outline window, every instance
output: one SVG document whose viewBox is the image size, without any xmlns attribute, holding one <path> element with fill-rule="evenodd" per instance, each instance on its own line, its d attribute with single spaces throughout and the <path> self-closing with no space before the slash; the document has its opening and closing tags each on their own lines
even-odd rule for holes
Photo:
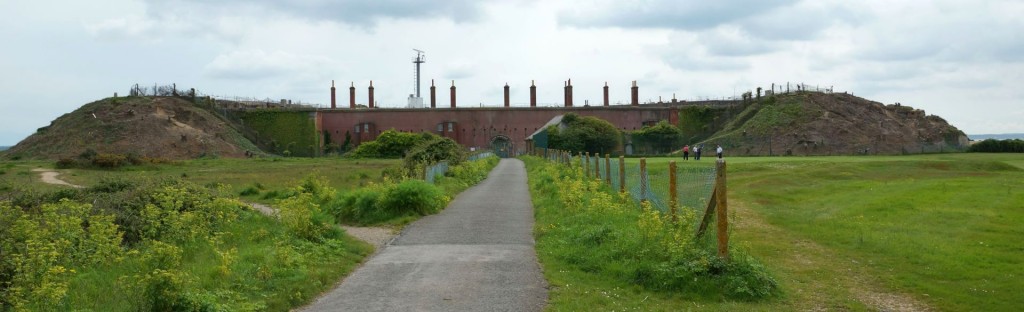
<svg viewBox="0 0 1024 312">
<path fill-rule="evenodd" d="M 448 132 L 454 132 L 454 122 L 449 122 L 448 125 Z"/>
<path fill-rule="evenodd" d="M 441 123 L 437 125 L 437 130 L 438 132 L 442 132 L 444 127 L 444 123 Z"/>
</svg>

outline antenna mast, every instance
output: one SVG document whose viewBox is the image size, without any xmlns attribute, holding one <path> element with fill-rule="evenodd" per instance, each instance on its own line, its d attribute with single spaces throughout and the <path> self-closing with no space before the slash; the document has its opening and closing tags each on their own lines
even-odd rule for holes
<svg viewBox="0 0 1024 312">
<path fill-rule="evenodd" d="M 420 65 L 425 62 L 425 56 L 423 51 L 416 49 L 412 49 L 417 53 L 415 58 L 411 61 L 415 64 L 415 73 L 414 71 L 415 76 L 414 85 L 415 97 L 420 99 Z"/>
</svg>

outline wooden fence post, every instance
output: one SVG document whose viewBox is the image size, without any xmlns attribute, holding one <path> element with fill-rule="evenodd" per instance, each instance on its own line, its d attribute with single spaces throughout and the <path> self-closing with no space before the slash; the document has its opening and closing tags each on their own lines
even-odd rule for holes
<svg viewBox="0 0 1024 312">
<path fill-rule="evenodd" d="M 724 159 L 718 159 L 716 166 L 716 174 L 715 197 L 717 209 L 717 227 L 718 249 L 718 257 L 729 260 L 728 249 L 728 209 L 727 200 L 726 177 L 726 164 Z"/>
<path fill-rule="evenodd" d="M 581 161 L 585 161 L 584 169 L 585 177 L 589 178 L 590 176 L 590 153 L 586 151 L 582 158 L 581 156 Z"/>
<path fill-rule="evenodd" d="M 620 156 L 619 159 L 619 175 L 620 189 L 620 193 L 622 193 L 626 192 L 625 175 L 625 169 L 624 156 Z"/>
<path fill-rule="evenodd" d="M 669 164 L 669 180 L 670 202 L 669 201 L 670 209 L 671 219 L 673 223 L 677 223 L 677 207 L 678 203 L 677 184 L 676 161 L 672 160 Z"/>
<path fill-rule="evenodd" d="M 641 157 L 640 162 L 640 198 L 641 202 L 647 201 L 646 194 L 648 190 L 648 186 L 646 164 L 646 159 Z"/>
<path fill-rule="evenodd" d="M 610 154 L 605 154 L 605 177 L 606 183 L 609 185 L 613 185 L 611 184 L 610 169 Z"/>
<path fill-rule="evenodd" d="M 594 158 L 594 167 L 595 177 L 598 181 L 602 179 L 600 169 L 600 155 L 599 153 L 595 153 Z"/>
</svg>

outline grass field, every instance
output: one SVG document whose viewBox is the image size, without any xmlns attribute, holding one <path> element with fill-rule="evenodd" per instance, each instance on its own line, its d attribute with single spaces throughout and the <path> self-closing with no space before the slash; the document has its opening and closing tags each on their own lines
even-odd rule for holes
<svg viewBox="0 0 1024 312">
<path fill-rule="evenodd" d="M 304 158 L 276 158 L 236 159 L 224 158 L 222 159 L 204 159 L 183 161 L 173 164 L 135 166 L 112 170 L 90 169 L 59 169 L 60 174 L 59 178 L 73 184 L 88 186 L 93 185 L 104 179 L 143 179 L 180 178 L 202 185 L 213 183 L 222 183 L 227 185 L 237 194 L 248 188 L 253 188 L 264 193 L 243 196 L 244 200 L 271 203 L 272 199 L 264 199 L 265 192 L 271 192 L 294 186 L 304 177 L 317 172 L 326 178 L 330 186 L 343 192 L 373 181 L 380 181 L 385 168 L 398 166 L 401 160 L 379 159 Z M 54 169 L 54 163 L 37 161 L 8 161 L 0 163 L 0 183 L 6 182 L 30 186 L 40 190 L 48 190 L 64 188 L 43 183 L 39 180 L 39 174 L 30 170 L 37 168 Z"/>
<path fill-rule="evenodd" d="M 637 308 L 643 310 L 910 310 L 932 309 L 946 311 L 1015 311 L 1024 306 L 1024 294 L 1016 290 L 1024 286 L 1024 225 L 1024 155 L 998 154 L 944 154 L 882 157 L 841 157 L 727 158 L 732 243 L 766 265 L 781 285 L 783 295 L 758 302 L 698 302 L 677 294 L 650 292 L 558 266 L 554 282 L 574 283 L 573 291 L 562 290 L 552 295 L 553 310 L 573 310 L 580 303 L 604 302 L 608 308 Z M 669 158 L 647 159 L 652 175 L 665 170 Z M 713 166 L 712 157 L 698 163 L 678 161 L 680 166 Z"/>
</svg>

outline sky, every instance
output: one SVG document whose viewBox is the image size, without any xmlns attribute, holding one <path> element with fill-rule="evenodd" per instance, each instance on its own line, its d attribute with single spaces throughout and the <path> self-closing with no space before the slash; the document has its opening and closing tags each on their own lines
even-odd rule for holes
<svg viewBox="0 0 1024 312">
<path fill-rule="evenodd" d="M 637 81 L 641 101 L 724 98 L 773 84 L 799 83 L 831 88 L 883 103 L 902 103 L 942 117 L 966 133 L 1024 133 L 1024 19 L 1024 1 L 971 0 L 955 1 L 732 0 L 702 1 L 657 0 L 531 1 L 302 0 L 288 1 L 254 0 L 104 0 L 102 5 L 87 1 L 0 1 L 0 145 L 12 145 L 83 104 L 118 94 L 125 95 L 132 85 L 174 84 L 216 96 L 282 99 L 329 106 L 331 82 L 337 83 L 339 106 L 348 106 L 348 86 L 356 85 L 358 103 L 366 103 L 366 88 L 372 79 L 377 103 L 383 107 L 404 107 L 414 88 L 414 49 L 425 50 L 421 91 L 427 99 L 431 78 L 438 87 L 438 105 L 449 104 L 448 89 L 454 80 L 459 106 L 501 106 L 503 86 L 509 84 L 513 106 L 528 106 L 531 80 L 537 85 L 540 105 L 560 105 L 564 81 L 572 79 L 575 105 L 601 104 L 603 85 L 609 84 L 611 103 L 628 103 L 630 82 Z"/>
</svg>

